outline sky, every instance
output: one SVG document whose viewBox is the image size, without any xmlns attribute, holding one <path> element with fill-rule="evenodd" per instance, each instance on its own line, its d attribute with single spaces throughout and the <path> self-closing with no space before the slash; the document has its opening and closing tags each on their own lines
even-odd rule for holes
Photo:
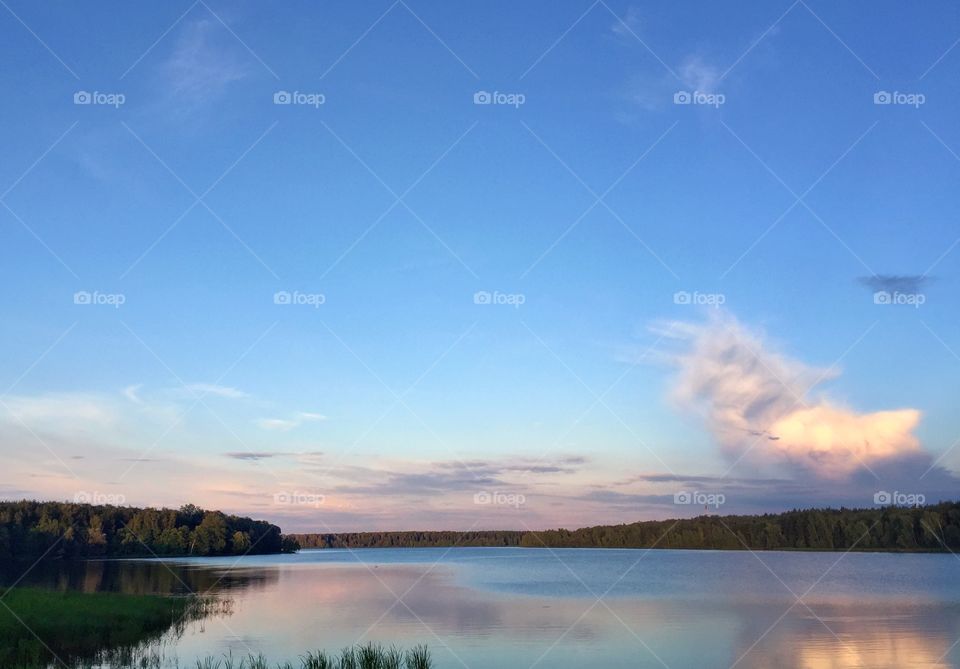
<svg viewBox="0 0 960 669">
<path fill-rule="evenodd" d="M 172 506 L 191 503 L 272 520 L 288 531 L 403 529 L 533 529 L 843 504 L 862 507 L 953 498 L 960 468 L 960 312 L 956 310 L 960 157 L 960 7 L 952 3 L 772 2 L 768 3 L 504 2 L 227 3 L 214 1 L 67 5 L 4 0 L 0 9 L 0 138 L 0 281 L 4 312 L 0 340 L 0 497 Z"/>
</svg>

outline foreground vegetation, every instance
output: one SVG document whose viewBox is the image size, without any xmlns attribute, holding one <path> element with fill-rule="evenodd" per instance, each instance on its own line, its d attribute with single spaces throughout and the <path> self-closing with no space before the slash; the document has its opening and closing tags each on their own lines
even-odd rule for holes
<svg viewBox="0 0 960 669">
<path fill-rule="evenodd" d="M 139 557 L 182 555 L 208 556 L 252 553 L 265 554 L 297 549 L 296 543 L 283 537 L 279 527 L 270 523 L 201 509 L 190 504 L 177 510 L 50 502 L 20 501 L 16 502 L 0 502 L 0 561 L 34 561 L 43 558 Z"/>
<path fill-rule="evenodd" d="M 392 646 L 388 648 L 373 643 L 345 648 L 336 654 L 328 654 L 324 651 L 308 652 L 300 658 L 299 666 L 289 661 L 272 665 L 261 655 L 252 655 L 236 660 L 230 655 L 221 658 L 209 657 L 197 661 L 196 669 L 273 669 L 273 665 L 278 669 L 357 669 L 430 669 L 434 666 L 427 646 L 419 645 L 410 650 L 405 651 Z"/>
<path fill-rule="evenodd" d="M 132 648 L 158 638 L 171 629 L 216 612 L 221 603 L 209 598 L 135 595 L 108 593 L 63 592 L 28 588 L 14 588 L 4 593 L 0 610 L 0 666 L 5 669 L 43 667 L 57 659 L 73 662 L 111 656 L 117 649 Z"/>
<path fill-rule="evenodd" d="M 947 502 L 912 508 L 893 507 L 860 509 L 819 509 L 797 510 L 778 514 L 723 516 L 712 515 L 680 520 L 651 521 L 568 530 L 564 529 L 532 532 L 389 532 L 334 534 L 291 534 L 303 548 L 347 548 L 457 546 L 585 547 L 596 548 L 637 548 L 789 550 L 846 550 L 943 551 L 960 549 L 960 502 Z"/>
</svg>

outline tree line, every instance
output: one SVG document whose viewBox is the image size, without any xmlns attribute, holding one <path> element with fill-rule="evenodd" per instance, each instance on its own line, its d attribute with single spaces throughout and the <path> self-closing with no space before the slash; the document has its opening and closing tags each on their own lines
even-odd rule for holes
<svg viewBox="0 0 960 669">
<path fill-rule="evenodd" d="M 298 549 L 296 542 L 283 536 L 279 527 L 268 522 L 206 510 L 188 503 L 178 510 L 24 500 L 13 502 L 0 502 L 0 560 L 67 559 L 101 557 L 204 556 L 243 554 L 265 554 Z"/>
<path fill-rule="evenodd" d="M 303 533 L 290 535 L 302 548 L 367 548 L 386 547 L 390 548 L 467 546 L 504 547 L 519 546 L 524 533 L 520 531 L 471 531 L 467 532 L 449 531 L 385 531 L 381 532 L 335 533 Z"/>
<path fill-rule="evenodd" d="M 574 530 L 442 532 L 377 532 L 334 534 L 291 534 L 303 548 L 432 547 L 439 546 L 486 546 L 692 549 L 953 551 L 960 550 L 960 502 L 946 502 L 914 508 L 892 507 L 861 509 L 805 509 L 776 514 L 723 516 L 705 515 L 688 519 L 637 522 L 628 524 L 590 527 Z"/>
</svg>

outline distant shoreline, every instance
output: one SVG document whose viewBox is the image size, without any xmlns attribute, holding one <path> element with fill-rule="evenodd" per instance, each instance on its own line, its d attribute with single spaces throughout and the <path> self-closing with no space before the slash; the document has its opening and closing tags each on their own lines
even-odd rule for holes
<svg viewBox="0 0 960 669">
<path fill-rule="evenodd" d="M 819 552 L 842 551 L 908 553 L 945 553 L 960 549 L 960 502 L 943 502 L 917 507 L 883 507 L 852 509 L 811 508 L 775 514 L 710 516 L 590 527 L 575 530 L 517 531 L 421 531 L 322 533 L 295 533 L 286 535 L 303 549 L 417 548 L 440 547 L 597 548 L 707 550 L 781 550 L 793 552 Z"/>
</svg>

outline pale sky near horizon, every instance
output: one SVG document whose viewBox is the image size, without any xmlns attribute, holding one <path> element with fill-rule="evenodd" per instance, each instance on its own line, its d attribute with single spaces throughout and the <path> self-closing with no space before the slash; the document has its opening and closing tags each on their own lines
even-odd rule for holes
<svg viewBox="0 0 960 669">
<path fill-rule="evenodd" d="M 238 2 L 106 3 L 81 7 L 7 0 L 0 9 L 0 137 L 0 269 L 5 313 L 0 338 L 0 497 L 202 506 L 271 519 L 289 530 L 543 528 L 695 515 L 708 495 L 719 512 L 757 512 L 837 504 L 869 507 L 880 492 L 940 499 L 955 495 L 960 459 L 960 312 L 956 309 L 960 159 L 960 7 L 950 3 L 748 3 L 536 2 L 446 3 L 411 0 L 339 4 Z"/>
</svg>

